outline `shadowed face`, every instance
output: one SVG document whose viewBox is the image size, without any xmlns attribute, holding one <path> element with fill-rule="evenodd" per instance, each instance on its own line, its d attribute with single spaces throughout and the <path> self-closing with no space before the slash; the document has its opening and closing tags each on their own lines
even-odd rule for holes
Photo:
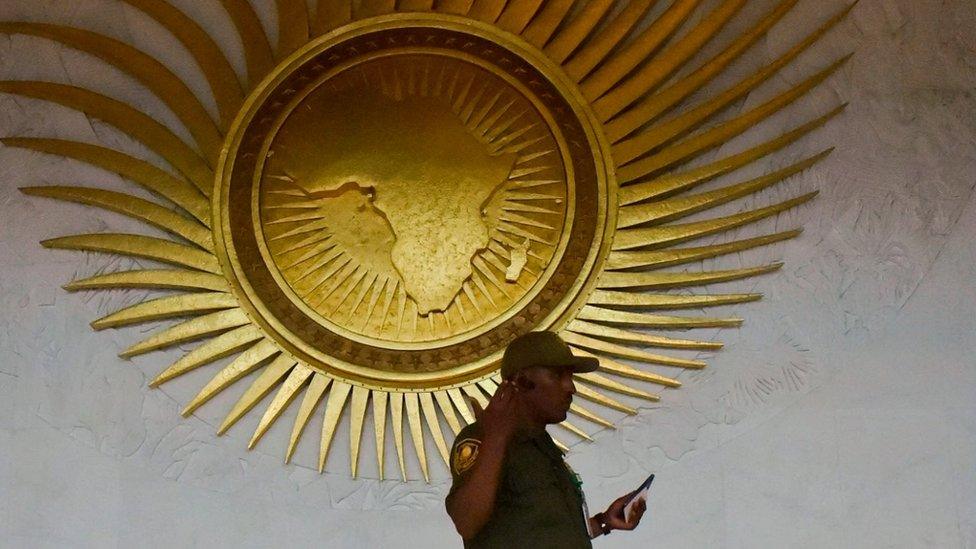
<svg viewBox="0 0 976 549">
<path fill-rule="evenodd" d="M 576 391 L 573 379 L 573 372 L 567 368 L 537 366 L 525 370 L 514 375 L 514 381 L 521 390 L 522 400 L 529 415 L 535 420 L 544 424 L 550 424 L 559 423 L 565 420 L 574 395 Z"/>
</svg>

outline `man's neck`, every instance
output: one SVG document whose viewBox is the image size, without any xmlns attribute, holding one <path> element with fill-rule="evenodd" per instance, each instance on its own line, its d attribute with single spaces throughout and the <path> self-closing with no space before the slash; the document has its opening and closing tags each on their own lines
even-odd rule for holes
<svg viewBox="0 0 976 549">
<path fill-rule="evenodd" d="M 546 423 L 539 421 L 529 414 L 524 409 L 523 412 L 520 416 L 517 432 L 529 436 L 533 436 L 541 434 L 545 431 Z"/>
</svg>

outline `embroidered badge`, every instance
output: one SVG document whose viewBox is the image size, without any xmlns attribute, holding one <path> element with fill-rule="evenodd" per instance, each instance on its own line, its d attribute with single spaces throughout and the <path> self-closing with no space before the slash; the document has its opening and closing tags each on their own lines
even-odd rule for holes
<svg viewBox="0 0 976 549">
<path fill-rule="evenodd" d="M 457 444 L 451 458 L 451 466 L 453 474 L 460 475 L 470 468 L 476 461 L 481 441 L 473 438 L 469 438 L 463 440 Z"/>
</svg>

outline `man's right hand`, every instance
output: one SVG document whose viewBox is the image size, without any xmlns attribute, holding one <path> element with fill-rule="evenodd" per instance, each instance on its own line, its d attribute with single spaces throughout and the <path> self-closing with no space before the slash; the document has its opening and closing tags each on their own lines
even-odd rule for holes
<svg viewBox="0 0 976 549">
<path fill-rule="evenodd" d="M 521 402 L 519 396 L 519 388 L 507 380 L 501 383 L 488 403 L 487 407 L 483 410 L 477 401 L 471 400 L 475 418 L 481 426 L 486 437 L 497 438 L 499 442 L 508 442 L 512 437 L 518 425 L 520 413 L 519 409 Z"/>
</svg>

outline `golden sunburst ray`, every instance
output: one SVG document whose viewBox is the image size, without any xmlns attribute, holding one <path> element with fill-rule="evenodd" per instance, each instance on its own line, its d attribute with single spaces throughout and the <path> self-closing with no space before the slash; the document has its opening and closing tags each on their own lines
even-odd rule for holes
<svg viewBox="0 0 976 549">
<path fill-rule="evenodd" d="M 208 227 L 166 207 L 147 200 L 135 197 L 125 193 L 110 191 L 94 188 L 63 186 L 35 186 L 20 189 L 27 195 L 44 197 L 83 204 L 122 214 L 142 221 L 148 225 L 157 227 L 193 243 L 205 250 L 213 251 L 212 233 Z"/>
<path fill-rule="evenodd" d="M 200 102 L 185 84 L 162 64 L 150 56 L 122 42 L 88 31 L 55 25 L 36 23 L 0 23 L 0 34 L 25 34 L 53 40 L 97 57 L 132 76 L 148 88 L 174 112 L 189 131 L 209 163 L 214 166 L 222 141 L 222 136 Z"/>
<path fill-rule="evenodd" d="M 255 86 L 272 70 L 274 63 L 274 58 L 269 41 L 259 18 L 248 0 L 219 0 L 223 6 L 241 39 L 247 71 L 247 79 L 250 89 Z"/>
<path fill-rule="evenodd" d="M 191 184 L 147 162 L 104 147 L 66 140 L 33 138 L 3 138 L 0 142 L 5 146 L 25 149 L 64 157 L 86 163 L 117 174 L 149 191 L 166 199 L 186 212 L 208 227 L 210 223 L 210 203 L 206 196 Z"/>
<path fill-rule="evenodd" d="M 31 81 L 2 81 L 0 85 L 0 93 L 7 93 L 50 101 L 78 110 L 112 125 L 145 145 L 162 157 L 187 178 L 207 197 L 211 193 L 214 174 L 206 160 L 167 128 L 147 115 L 129 105 L 83 88 L 55 83 Z"/>
<path fill-rule="evenodd" d="M 392 439 L 401 478 L 407 480 L 405 428 L 423 478 L 432 478 L 425 438 L 445 462 L 449 461 L 444 425 L 454 434 L 474 420 L 468 398 L 485 406 L 499 383 L 496 358 L 482 366 L 481 374 L 451 378 L 451 382 L 375 382 L 341 374 L 337 364 L 294 355 L 267 323 L 258 323 L 221 251 L 229 230 L 214 203 L 222 200 L 218 152 L 234 148 L 249 107 L 244 97 L 267 77 L 286 69 L 275 63 L 355 33 L 355 27 L 391 28 L 410 19 L 456 24 L 551 65 L 558 92 L 580 98 L 606 146 L 613 215 L 604 258 L 574 313 L 556 327 L 577 353 L 599 358 L 599 372 L 577 376 L 578 397 L 599 407 L 635 415 L 630 399 L 657 401 L 660 397 L 635 383 L 677 389 L 680 380 L 647 370 L 646 365 L 700 370 L 706 362 L 664 354 L 669 350 L 717 351 L 722 343 L 667 335 L 676 330 L 737 326 L 743 320 L 727 316 L 679 316 L 684 311 L 747 303 L 761 299 L 758 293 L 674 293 L 670 291 L 752 278 L 778 270 L 780 263 L 721 270 L 662 271 L 799 237 L 800 228 L 700 245 L 683 245 L 707 236 L 721 235 L 806 203 L 815 191 L 720 217 L 706 214 L 719 206 L 750 197 L 809 168 L 829 154 L 829 149 L 764 174 L 695 193 L 689 191 L 776 153 L 814 131 L 843 110 L 844 104 L 748 149 L 692 166 L 693 159 L 750 129 L 807 94 L 844 64 L 843 56 L 753 108 L 715 124 L 713 120 L 821 40 L 844 19 L 854 4 L 839 9 L 772 61 L 724 89 L 694 98 L 795 8 L 796 0 L 777 0 L 700 63 L 697 56 L 738 17 L 745 0 L 721 0 L 705 11 L 699 0 L 677 0 L 657 11 L 653 0 L 595 0 L 577 5 L 571 0 L 317 0 L 276 0 L 278 42 L 273 45 L 248 0 L 220 0 L 242 44 L 246 75 L 238 75 L 208 30 L 165 0 L 123 0 L 172 33 L 200 68 L 217 107 L 214 120 L 188 85 L 150 55 L 114 38 L 53 23 L 1 22 L 0 33 L 33 35 L 85 52 L 133 77 L 171 109 L 193 140 L 188 143 L 136 107 L 88 89 L 50 82 L 0 81 L 0 92 L 54 102 L 106 122 L 149 148 L 173 168 L 173 174 L 145 160 L 99 145 L 51 138 L 1 137 L 2 145 L 72 159 L 118 175 L 153 194 L 153 200 L 113 190 L 65 185 L 26 187 L 23 193 L 101 208 L 163 230 L 165 236 L 108 233 L 71 235 L 42 242 L 45 247 L 113 254 L 168 264 L 168 268 L 144 268 L 92 276 L 65 284 L 68 291 L 138 288 L 175 292 L 121 309 L 91 323 L 96 330 L 181 317 L 122 351 L 125 358 L 194 341 L 201 342 L 151 380 L 153 387 L 225 357 L 233 357 L 183 409 L 188 414 L 251 372 L 259 372 L 217 429 L 221 435 L 274 392 L 247 447 L 254 447 L 294 400 L 302 396 L 284 455 L 288 463 L 313 416 L 321 418 L 317 467 L 325 470 L 336 432 L 349 426 L 351 475 L 361 477 L 360 450 L 366 414 L 372 413 L 378 476 L 384 478 L 386 445 Z M 514 155 L 498 197 L 483 213 L 493 224 L 446 308 L 421 311 L 416 286 L 393 266 L 368 258 L 376 242 L 357 241 L 338 230 L 328 200 L 309 193 L 289 170 L 268 172 L 281 181 L 266 196 L 268 242 L 281 242 L 279 271 L 296 284 L 290 290 L 312 308 L 351 329 L 409 343 L 470 331 L 493 319 L 542 280 L 560 237 L 568 195 L 561 195 L 563 155 L 530 103 L 492 83 L 481 68 L 415 62 L 360 70 L 361 81 L 401 103 L 419 98 L 444 101 L 470 135 L 486 145 L 492 158 Z M 614 427 L 601 413 L 576 402 L 569 412 L 598 428 Z M 570 421 L 561 425 L 577 440 L 590 440 L 591 433 Z M 376 366 L 397 372 L 395 358 Z M 365 239 L 369 229 L 358 225 L 353 234 Z M 256 105 L 265 99 L 258 88 L 250 101 Z"/>
<path fill-rule="evenodd" d="M 72 281 L 64 285 L 64 289 L 68 291 L 142 288 L 143 289 L 179 290 L 189 291 L 200 290 L 209 290 L 228 293 L 230 289 L 225 278 L 216 274 L 185 269 L 137 269 L 139 270 L 122 271 L 98 275 Z"/>
<path fill-rule="evenodd" d="M 235 116 L 244 98 L 244 94 L 237 76 L 233 68 L 219 47 L 205 30 L 195 21 L 167 2 L 152 0 L 121 0 L 143 12 L 165 28 L 170 33 L 188 50 L 203 73 L 213 94 L 219 112 L 221 132 L 225 131 Z"/>
<path fill-rule="evenodd" d="M 240 309 L 236 307 L 196 317 L 155 333 L 149 337 L 131 346 L 120 353 L 120 357 L 127 358 L 191 341 L 219 333 L 248 324 L 250 318 Z"/>
<path fill-rule="evenodd" d="M 283 59 L 307 43 L 309 38 L 309 16 L 305 0 L 275 0 L 278 18 L 278 41 L 276 55 L 278 59 Z"/>
<path fill-rule="evenodd" d="M 292 372 L 298 364 L 287 355 L 281 354 L 270 363 L 252 383 L 237 401 L 225 418 L 218 429 L 218 434 L 223 434 L 268 394 Z M 268 410 L 276 409 L 281 410 L 283 406 L 274 407 L 274 401 Z"/>
</svg>

